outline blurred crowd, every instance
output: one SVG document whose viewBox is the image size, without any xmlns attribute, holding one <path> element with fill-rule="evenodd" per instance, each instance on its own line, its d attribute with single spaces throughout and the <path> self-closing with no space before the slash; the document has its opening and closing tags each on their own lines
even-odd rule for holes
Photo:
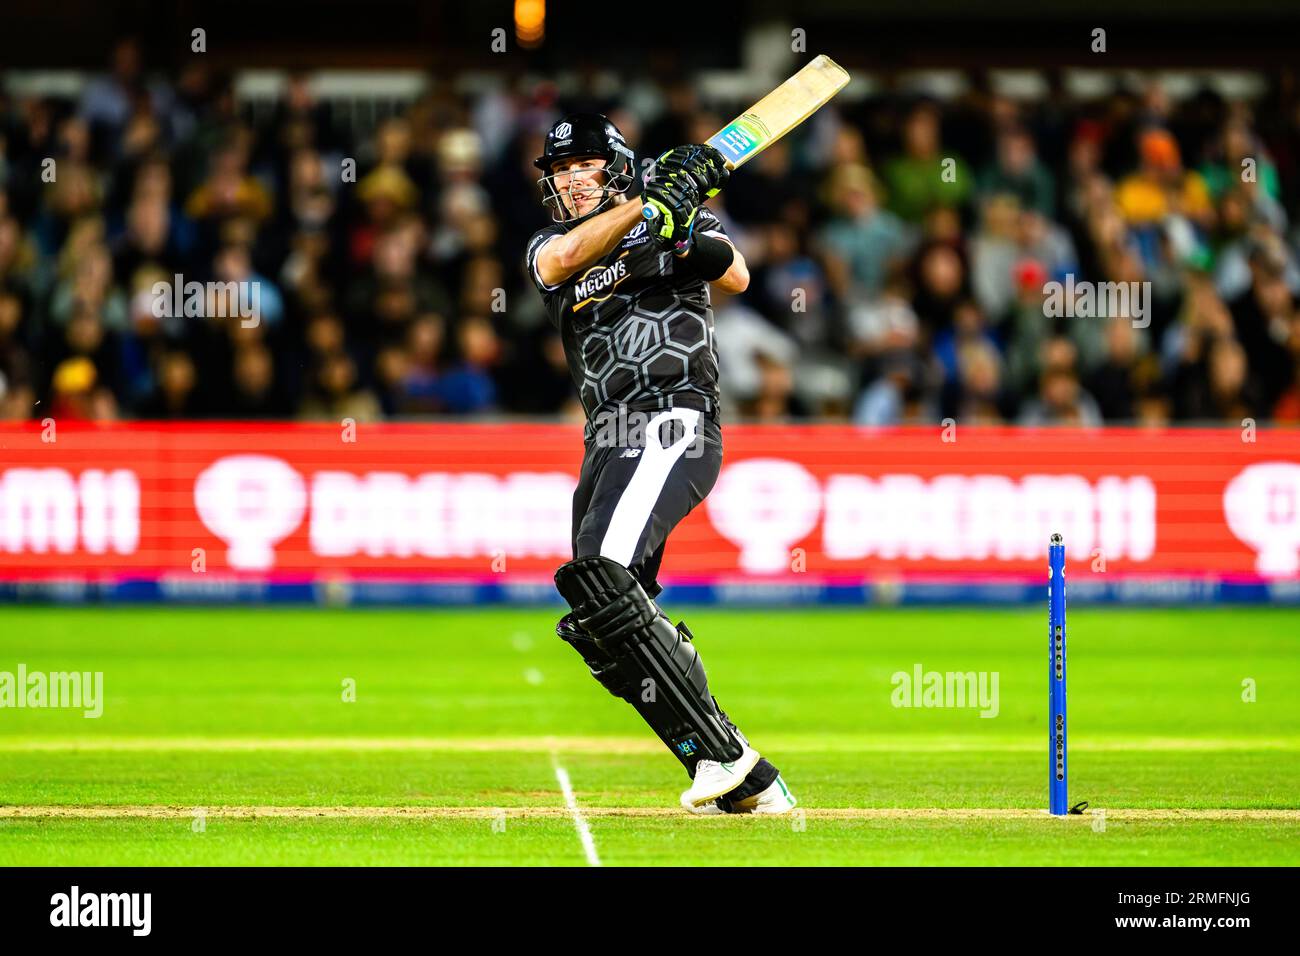
<svg viewBox="0 0 1300 956">
<path fill-rule="evenodd" d="M 614 101 L 595 92 L 560 97 L 553 86 L 503 78 L 498 88 L 463 96 L 444 84 L 371 122 L 313 95 L 310 75 L 293 74 L 275 103 L 257 108 L 236 97 L 232 79 L 197 61 L 170 78 L 152 70 L 129 40 L 75 98 L 0 95 L 0 417 L 358 419 L 422 416 L 581 415 L 559 340 L 521 266 L 526 238 L 546 223 L 532 163 L 546 129 L 564 110 L 606 111 L 642 157 L 708 137 L 744 104 L 707 102 L 689 81 L 629 76 Z M 741 296 L 713 295 L 726 416 L 734 420 L 823 419 L 878 425 L 942 421 L 1042 424 L 1300 421 L 1300 99 L 1275 89 L 1253 103 L 1227 101 L 1207 89 L 1175 102 L 1160 85 L 1079 102 L 1058 89 L 1030 103 L 997 96 L 976 78 L 964 95 L 944 101 L 889 92 L 834 105 L 736 174 L 712 206 L 746 256 L 753 281 Z M 258 282 L 260 320 L 157 314 L 152 289 L 179 274 L 188 282 Z M 1150 283 L 1126 314 L 1095 318 L 1054 315 L 1046 290 L 1071 276 L 1074 283 Z"/>
</svg>

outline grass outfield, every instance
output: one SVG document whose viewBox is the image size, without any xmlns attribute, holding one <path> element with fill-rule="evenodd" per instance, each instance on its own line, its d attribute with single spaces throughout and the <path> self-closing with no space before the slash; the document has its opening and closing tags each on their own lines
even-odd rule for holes
<svg viewBox="0 0 1300 956">
<path fill-rule="evenodd" d="M 555 614 L 545 611 L 0 608 L 0 671 L 103 671 L 105 698 L 102 718 L 56 709 L 0 709 L 0 865 L 317 864 L 602 865 L 715 864 L 1300 865 L 1300 612 L 1279 609 L 1111 610 L 1070 608 L 1071 801 L 1088 800 L 1092 813 L 1057 819 L 1046 817 L 1046 610 L 690 611 L 689 620 L 723 707 L 783 772 L 803 811 L 777 818 L 691 817 L 676 806 L 686 776 L 630 709 L 592 681 L 576 653 L 550 634 Z M 977 708 L 895 708 L 891 674 L 926 670 L 998 672 L 997 715 L 983 718 Z M 355 702 L 343 701 L 346 681 L 355 681 Z"/>
</svg>

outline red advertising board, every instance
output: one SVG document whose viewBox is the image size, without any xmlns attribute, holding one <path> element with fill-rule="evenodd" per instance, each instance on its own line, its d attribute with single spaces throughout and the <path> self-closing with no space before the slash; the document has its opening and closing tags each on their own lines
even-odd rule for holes
<svg viewBox="0 0 1300 956">
<path fill-rule="evenodd" d="M 1119 575 L 1197 575 L 1274 581 L 1300 578 L 1300 432 L 1220 430 L 861 429 L 845 426 L 728 426 L 722 472 L 711 495 L 670 538 L 665 578 L 779 580 L 799 573 L 830 581 L 887 576 L 1042 576 L 1050 533 L 1064 533 L 1072 565 Z M 0 429 L 0 581 L 80 576 L 108 579 L 209 572 L 282 580 L 336 576 L 471 579 L 501 574 L 542 581 L 570 554 L 570 500 L 581 458 L 581 433 L 571 424 L 392 424 L 355 426 L 225 423 L 77 425 L 32 423 Z"/>
</svg>

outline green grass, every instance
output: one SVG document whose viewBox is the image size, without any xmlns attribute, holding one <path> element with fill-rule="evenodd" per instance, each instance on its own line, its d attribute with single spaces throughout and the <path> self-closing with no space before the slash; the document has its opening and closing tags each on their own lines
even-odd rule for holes
<svg viewBox="0 0 1300 956">
<path fill-rule="evenodd" d="M 1095 832 L 1083 821 L 964 821 L 808 820 L 802 832 L 780 819 L 673 819 L 601 818 L 590 822 L 602 865 L 815 866 L 834 865 L 961 866 L 1296 865 L 1297 851 L 1277 845 L 1295 841 L 1296 827 L 1255 821 L 1214 824 L 1108 822 L 1105 832 Z M 582 866 L 586 862 L 571 823 L 562 819 L 508 820 L 496 831 L 490 821 L 370 819 L 360 820 L 207 820 L 204 832 L 195 834 L 186 820 L 77 820 L 0 822 L 0 840 L 12 862 L 33 865 L 294 865 L 479 865 L 502 866 L 527 865 Z"/>
<path fill-rule="evenodd" d="M 550 634 L 555 614 L 545 611 L 430 611 L 0 608 L 0 671 L 103 671 L 106 702 L 101 719 L 55 709 L 0 709 L 0 864 L 405 864 L 584 865 L 584 855 L 557 784 L 555 763 L 566 768 L 604 865 L 711 864 L 1259 865 L 1300 863 L 1300 813 L 1260 819 L 1122 818 L 1124 808 L 1300 810 L 1300 613 L 1281 609 L 1114 610 L 1070 609 L 1071 797 L 1110 812 L 1103 830 L 1094 818 L 827 817 L 818 813 L 837 808 L 1041 808 L 1046 800 L 1046 612 L 1013 610 L 694 611 L 686 613 L 721 704 L 780 769 L 808 815 L 763 819 L 672 815 L 686 777 L 632 710 L 592 682 L 576 653 Z M 927 670 L 998 672 L 998 715 L 982 719 L 976 709 L 894 708 L 890 677 L 919 663 Z M 5 806 L 175 807 L 162 818 L 5 817 Z M 230 818 L 217 807 L 381 807 L 374 817 Z M 381 808 L 479 808 L 481 815 L 399 817 Z M 606 808 L 664 808 L 663 816 L 604 815 Z M 192 812 L 209 809 L 202 833 L 192 829 Z M 343 701 L 344 681 L 355 681 L 356 702 Z M 557 816 L 520 816 L 528 808 L 547 808 Z M 1242 700 L 1247 680 L 1254 682 L 1255 702 Z"/>
</svg>

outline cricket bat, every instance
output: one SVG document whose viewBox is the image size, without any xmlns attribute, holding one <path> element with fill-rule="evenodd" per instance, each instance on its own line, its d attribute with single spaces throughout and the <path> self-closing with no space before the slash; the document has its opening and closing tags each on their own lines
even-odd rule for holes
<svg viewBox="0 0 1300 956">
<path fill-rule="evenodd" d="M 840 91 L 849 82 L 849 73 L 824 54 L 817 57 L 712 136 L 707 142 L 723 155 L 727 168 L 734 171 L 797 127 Z M 641 211 L 646 219 L 653 219 L 658 213 L 647 203 Z"/>
</svg>

